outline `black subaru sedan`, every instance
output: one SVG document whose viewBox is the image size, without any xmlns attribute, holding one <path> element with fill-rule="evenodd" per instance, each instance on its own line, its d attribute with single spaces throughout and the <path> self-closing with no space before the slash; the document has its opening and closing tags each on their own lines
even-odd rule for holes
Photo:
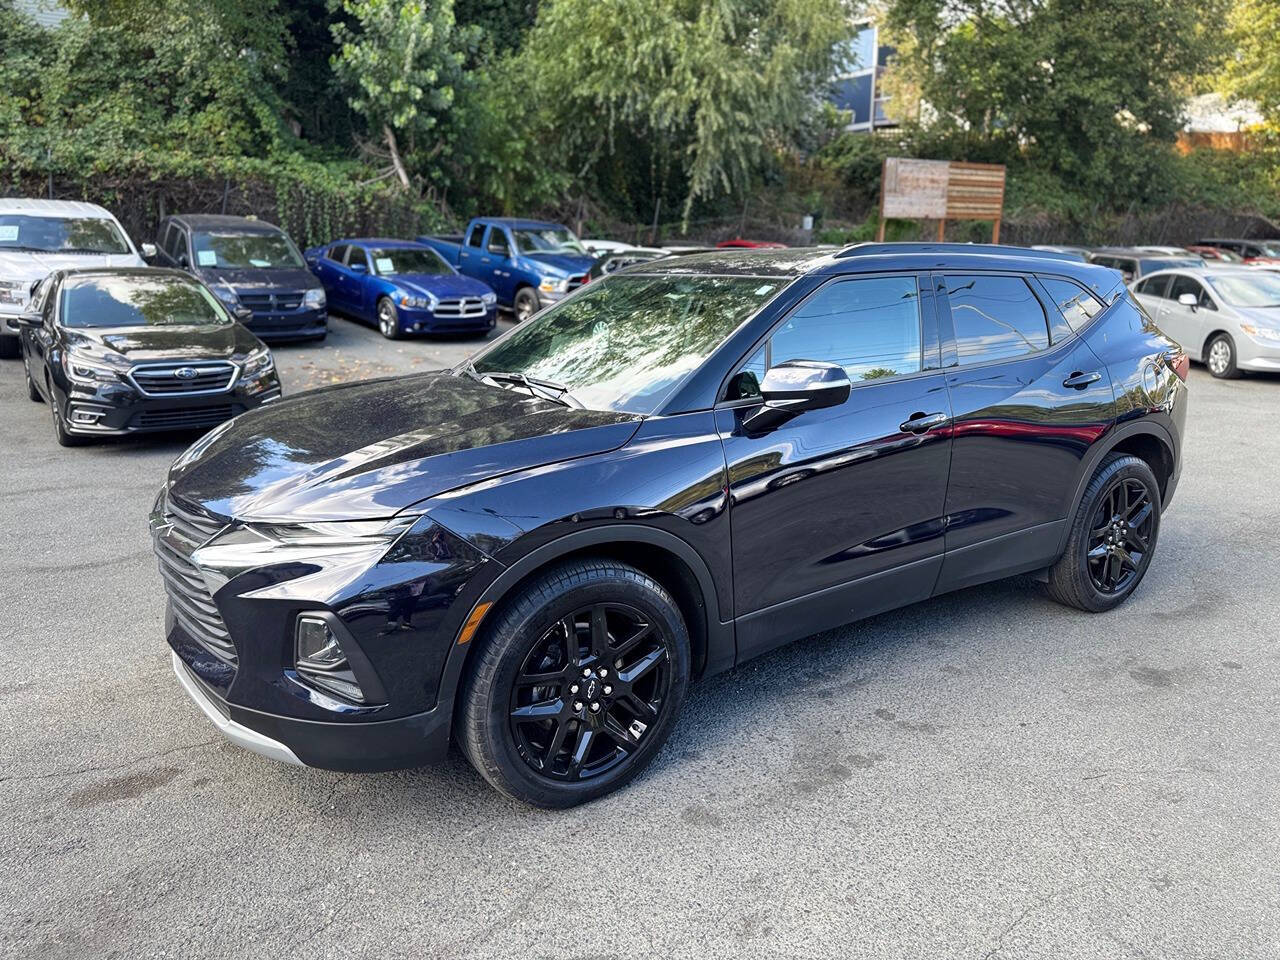
<svg viewBox="0 0 1280 960">
<path fill-rule="evenodd" d="M 1123 602 L 1143 581 L 1180 474 L 1188 358 L 1145 315 L 1114 270 L 1003 247 L 869 244 L 817 256 L 813 251 L 726 252 L 641 263 L 593 282 L 452 370 L 330 387 L 254 412 L 208 434 L 174 463 L 150 520 L 169 605 L 167 638 L 180 684 L 230 739 L 278 760 L 343 770 L 380 770 L 432 762 L 454 738 L 480 773 L 500 791 L 540 806 L 569 806 L 620 787 L 649 763 L 670 733 L 692 682 L 806 635 L 956 589 L 1015 574 L 1033 574 L 1060 603 L 1100 614 Z"/>
<path fill-rule="evenodd" d="M 57 442 L 71 447 L 99 437 L 149 432 L 208 428 L 282 396 L 271 352 L 201 282 L 180 271 L 144 268 L 61 270 L 42 281 L 20 322 L 26 383 L 31 400 L 48 403 Z"/>
</svg>

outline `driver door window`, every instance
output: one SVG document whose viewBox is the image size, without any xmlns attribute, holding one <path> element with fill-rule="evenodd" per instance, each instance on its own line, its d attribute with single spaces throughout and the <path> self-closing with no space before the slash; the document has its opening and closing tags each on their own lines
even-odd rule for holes
<svg viewBox="0 0 1280 960">
<path fill-rule="evenodd" d="M 1196 297 L 1196 306 L 1202 309 L 1217 310 L 1216 306 L 1204 288 L 1198 281 L 1191 277 L 1183 275 L 1175 275 L 1168 297 L 1177 303 L 1182 295 L 1190 294 Z"/>
<path fill-rule="evenodd" d="M 490 231 L 487 248 L 487 252 L 493 255 L 504 259 L 510 256 L 510 250 L 507 238 L 502 229 L 494 226 Z"/>
</svg>

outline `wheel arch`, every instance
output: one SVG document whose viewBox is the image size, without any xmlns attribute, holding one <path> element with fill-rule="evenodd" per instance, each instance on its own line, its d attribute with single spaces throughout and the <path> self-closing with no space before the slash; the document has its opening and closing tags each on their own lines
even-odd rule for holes
<svg viewBox="0 0 1280 960">
<path fill-rule="evenodd" d="M 690 544 L 669 532 L 652 527 L 612 524 L 572 533 L 535 548 L 503 570 L 472 605 L 471 612 L 488 602 L 480 627 L 491 621 L 501 605 L 515 595 L 520 587 L 553 566 L 583 557 L 606 558 L 631 565 L 651 576 L 671 592 L 684 617 L 690 634 L 692 672 L 695 677 L 718 672 L 733 665 L 736 655 L 733 623 L 722 620 L 713 577 L 707 563 Z M 460 643 L 463 627 L 453 636 L 438 694 L 438 703 L 452 701 L 467 670 L 474 643 Z"/>
<path fill-rule="evenodd" d="M 1228 329 L 1219 327 L 1212 330 L 1204 339 L 1201 345 L 1200 356 L 1203 362 L 1207 362 L 1209 348 L 1214 339 L 1222 335 L 1226 335 L 1232 342 L 1234 351 L 1234 338 Z"/>
<path fill-rule="evenodd" d="M 1131 454 L 1145 461 L 1155 474 L 1159 485 L 1162 507 L 1175 467 L 1176 448 L 1171 435 L 1163 425 L 1149 420 L 1124 425 L 1113 430 L 1104 440 L 1097 443 L 1084 458 L 1066 517 L 1070 519 L 1075 516 L 1088 485 L 1103 459 L 1111 453 Z M 1059 555 L 1065 548 L 1070 531 L 1070 523 L 1066 523 L 1058 548 Z"/>
</svg>

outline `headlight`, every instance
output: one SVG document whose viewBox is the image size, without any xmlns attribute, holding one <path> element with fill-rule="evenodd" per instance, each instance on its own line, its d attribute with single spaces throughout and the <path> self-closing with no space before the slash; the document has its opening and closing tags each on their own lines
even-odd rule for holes
<svg viewBox="0 0 1280 960">
<path fill-rule="evenodd" d="M 400 305 L 411 308 L 435 310 L 438 304 L 438 299 L 432 295 L 428 295 L 425 297 L 414 296 L 403 294 L 399 300 Z"/>
<path fill-rule="evenodd" d="M 302 301 L 305 308 L 312 309 L 320 309 L 326 307 L 327 302 L 324 290 L 320 288 L 315 288 L 307 290 Z"/>
<path fill-rule="evenodd" d="M 552 293 L 561 293 L 567 291 L 568 278 L 543 277 L 538 288 L 543 292 Z"/>
<path fill-rule="evenodd" d="M 1252 338 L 1270 343 L 1280 343 L 1280 329 L 1264 326 L 1260 326 L 1248 324 L 1242 324 L 1240 329 Z"/>
<path fill-rule="evenodd" d="M 64 372 L 69 379 L 78 383 L 94 385 L 105 382 L 114 382 L 121 379 L 118 372 L 105 364 L 100 360 L 74 350 L 68 350 L 63 355 L 62 360 Z"/>
<path fill-rule="evenodd" d="M 243 365 L 242 376 L 246 379 L 267 372 L 273 368 L 274 364 L 273 358 L 269 349 L 264 346 L 248 355 Z"/>
<path fill-rule="evenodd" d="M 231 288 L 222 284 L 210 287 L 216 296 L 229 306 L 233 308 L 239 306 L 240 302 L 238 294 Z"/>
<path fill-rule="evenodd" d="M 482 295 L 482 300 L 485 305 L 491 306 L 495 304 L 497 299 L 496 294 L 492 292 L 489 292 Z"/>
</svg>

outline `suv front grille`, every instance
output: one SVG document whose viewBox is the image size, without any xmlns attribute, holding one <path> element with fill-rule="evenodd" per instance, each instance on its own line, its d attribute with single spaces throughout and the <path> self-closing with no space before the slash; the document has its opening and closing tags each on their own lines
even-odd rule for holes
<svg viewBox="0 0 1280 960">
<path fill-rule="evenodd" d="M 572 291 L 587 283 L 589 279 L 589 275 L 585 274 L 583 275 L 575 276 L 569 278 L 566 287 L 566 291 Z"/>
<path fill-rule="evenodd" d="M 465 297 L 441 300 L 433 312 L 434 317 L 444 319 L 480 318 L 486 315 L 487 309 L 482 299 L 478 297 Z"/>
<path fill-rule="evenodd" d="M 225 625 L 199 570 L 189 557 L 195 550 L 206 543 L 224 527 L 225 523 L 191 508 L 180 505 L 166 496 L 162 509 L 162 518 L 169 531 L 154 537 L 154 547 L 159 563 L 159 568 L 175 619 L 189 636 L 217 658 L 233 666 L 237 663 L 236 651 Z"/>
<path fill-rule="evenodd" d="M 291 292 L 274 294 L 254 293 L 238 293 L 240 302 L 255 313 L 290 312 L 298 310 L 302 303 L 304 296 L 304 292 Z"/>
</svg>

